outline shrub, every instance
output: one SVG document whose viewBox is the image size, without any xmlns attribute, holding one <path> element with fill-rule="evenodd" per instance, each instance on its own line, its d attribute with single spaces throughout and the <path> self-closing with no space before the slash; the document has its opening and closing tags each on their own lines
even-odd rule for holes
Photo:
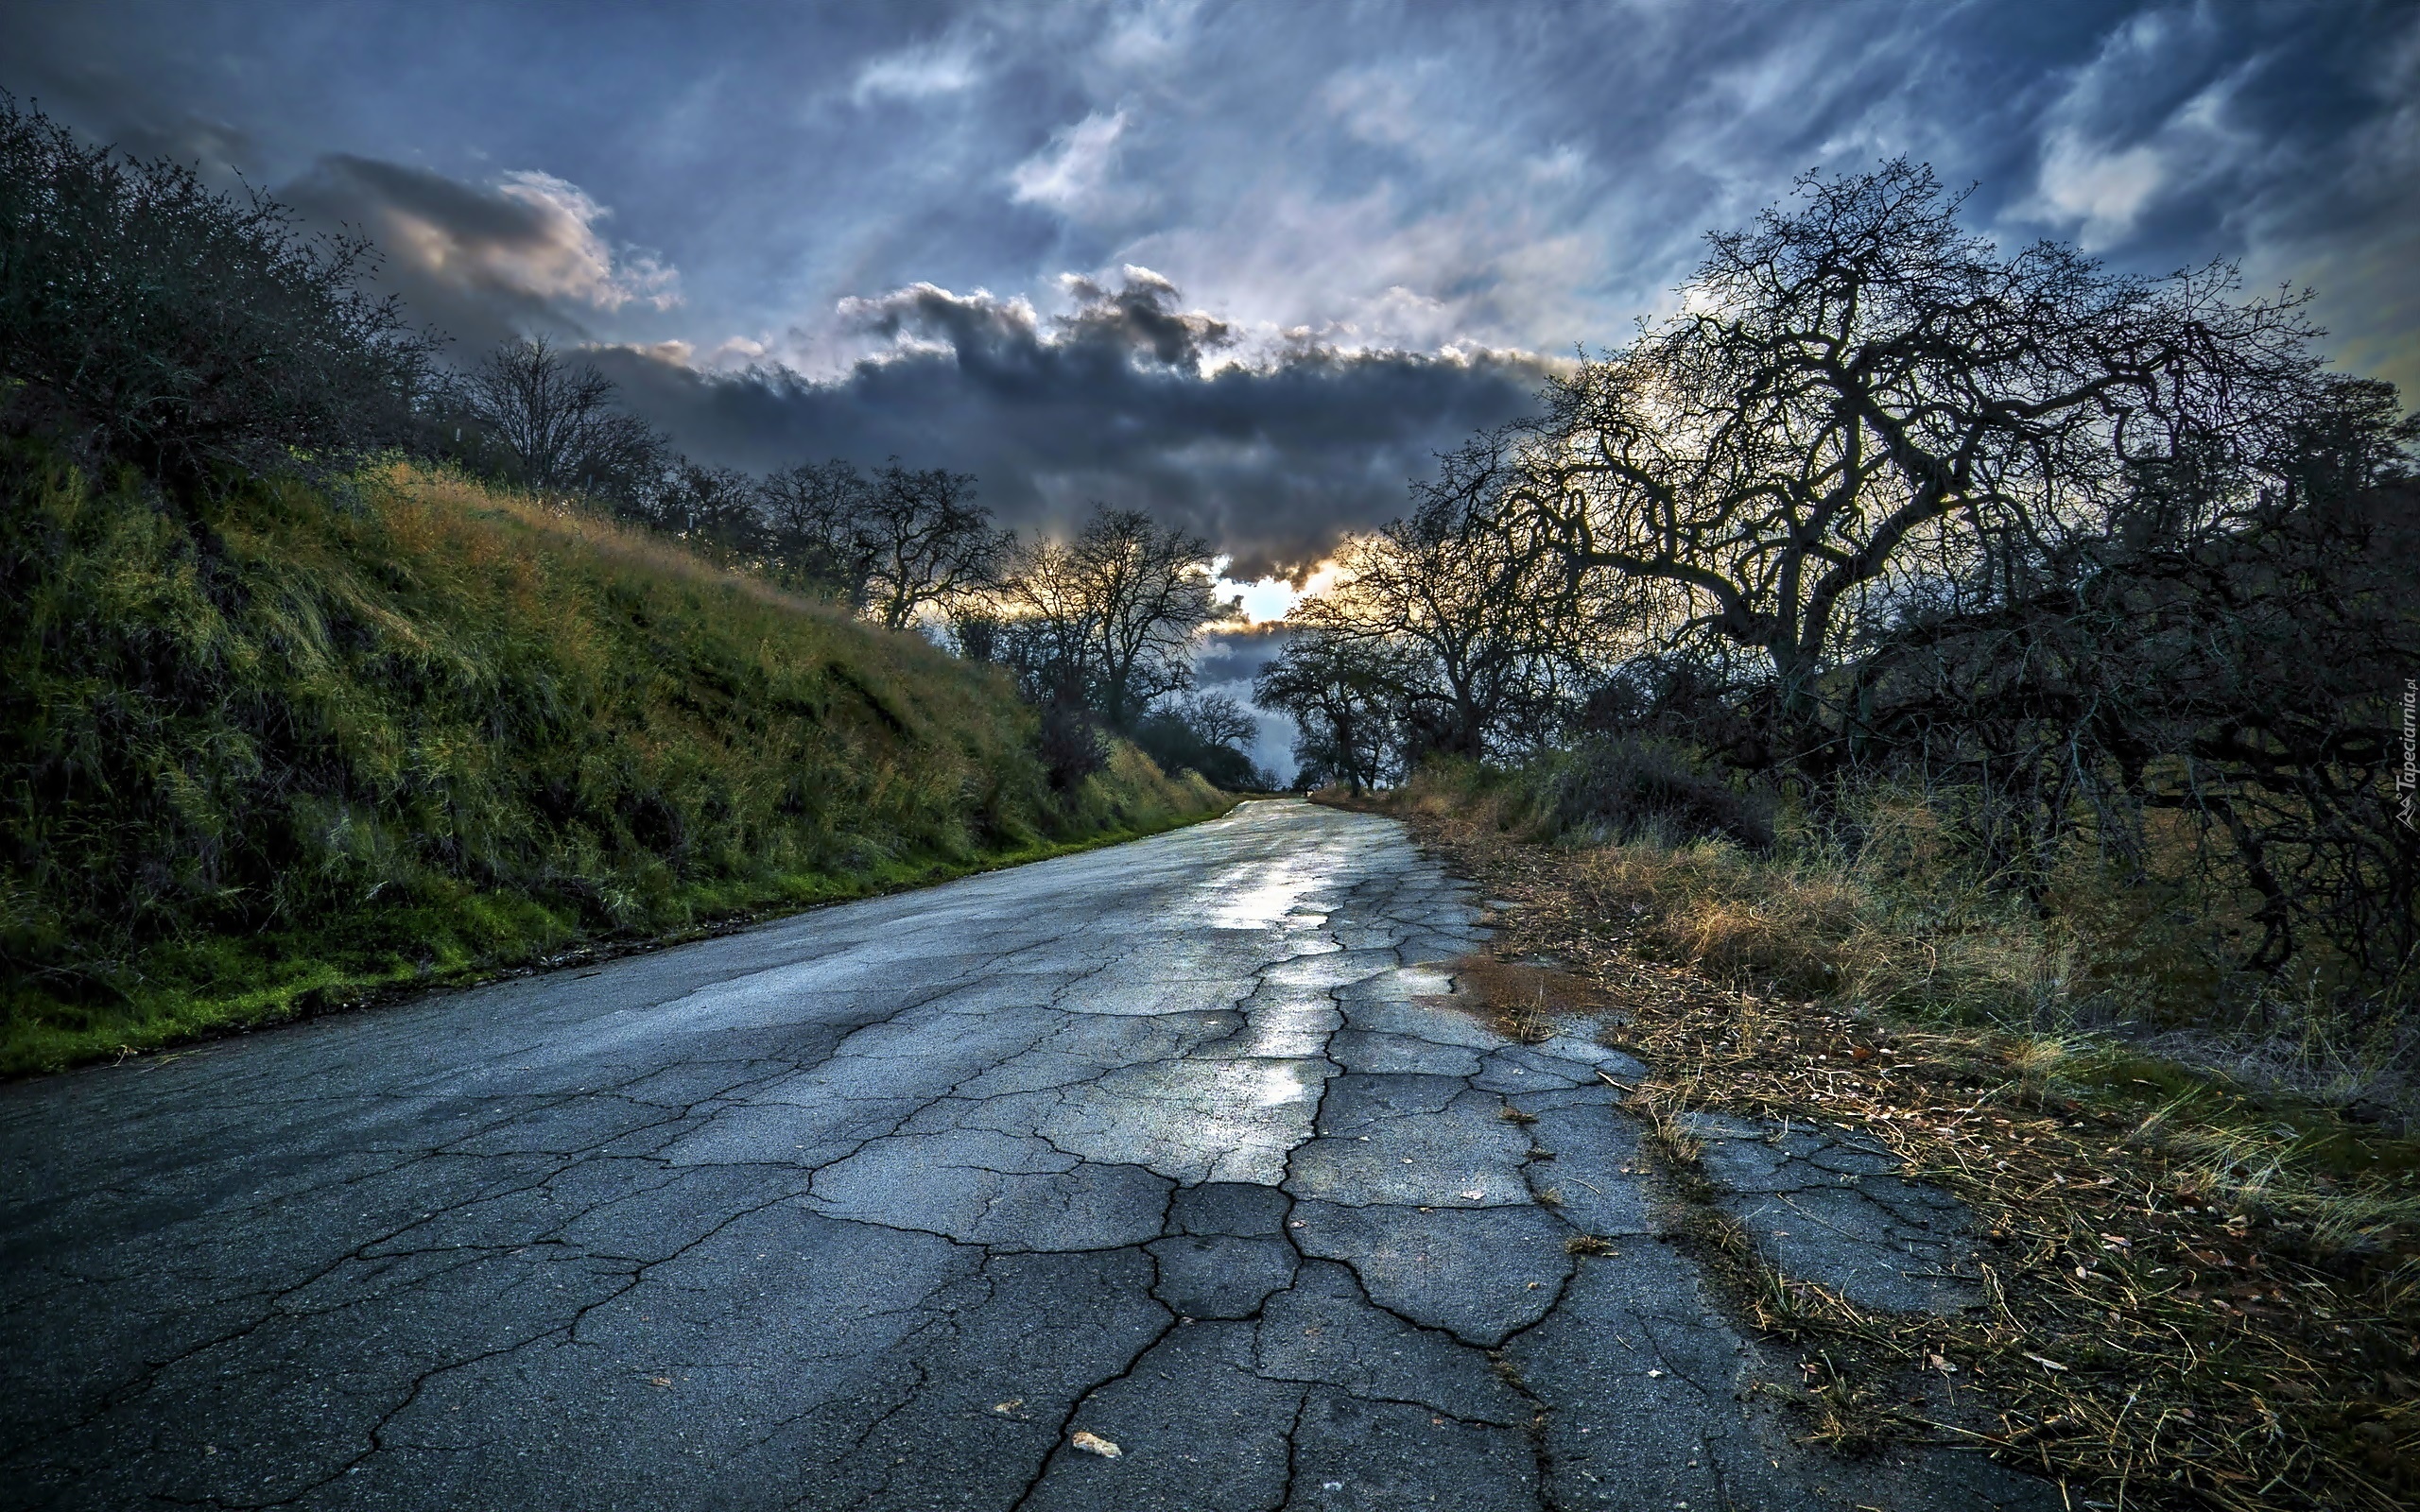
<svg viewBox="0 0 2420 1512">
<path fill-rule="evenodd" d="M 1146 715 L 1132 730 L 1132 741 L 1165 771 L 1194 770 L 1214 785 L 1227 791 L 1264 790 L 1274 784 L 1269 775 L 1257 767 L 1244 747 L 1253 731 L 1248 716 L 1234 699 L 1217 694 L 1202 698 L 1181 700 Z"/>
<path fill-rule="evenodd" d="M 1071 791 L 1085 779 L 1106 768 L 1109 754 L 1088 708 L 1075 698 L 1063 696 L 1048 703 L 1042 711 L 1038 750 L 1041 763 L 1053 787 L 1063 792 Z"/>
<path fill-rule="evenodd" d="M 1650 739 L 1615 737 L 1592 740 L 1551 759 L 1530 780 L 1542 811 L 1539 816 L 1555 835 L 1579 837 L 1598 843 L 1652 837 L 1671 844 L 1720 836 L 1758 851 L 1771 850 L 1774 839 L 1773 806 L 1769 797 L 1744 789 L 1674 745 Z"/>
<path fill-rule="evenodd" d="M 1863 1010 L 1886 1007 L 1938 1020 L 2027 1025 L 2072 1023 L 2090 983 L 2071 940 L 1972 873 L 1940 837 L 1940 822 L 1922 795 L 1877 790 L 1857 798 L 1853 846 L 1797 824 L 1778 833 L 1771 806 L 1726 787 L 1764 827 L 1769 853 L 1754 854 L 1725 832 L 1678 834 L 1679 824 L 1642 805 L 1634 833 L 1623 837 L 1582 821 L 1558 828 L 1558 794 L 1588 788 L 1571 783 L 1572 753 L 1559 753 L 1509 772 L 1492 772 L 1469 763 L 1431 761 L 1398 791 L 1392 801 L 1416 813 L 1566 846 L 1563 881 L 1580 914 L 1644 957 L 1696 968 L 1718 980 L 1748 988 L 1823 997 Z M 1658 757 L 1605 757 L 1606 769 L 1618 775 L 1628 763 L 1652 770 Z M 1659 760 L 1683 773 L 1696 769 L 1685 751 L 1662 747 Z"/>
<path fill-rule="evenodd" d="M 224 468 L 243 473 L 302 470 L 327 477 L 414 436 L 414 404 L 427 384 L 433 340 L 407 328 L 396 301 L 372 298 L 357 285 L 375 265 L 366 239 L 297 234 L 292 212 L 263 195 L 214 193 L 187 167 L 78 145 L 64 128 L 0 94 L 0 412 L 11 431 L 54 430 L 186 491 Z"/>
</svg>

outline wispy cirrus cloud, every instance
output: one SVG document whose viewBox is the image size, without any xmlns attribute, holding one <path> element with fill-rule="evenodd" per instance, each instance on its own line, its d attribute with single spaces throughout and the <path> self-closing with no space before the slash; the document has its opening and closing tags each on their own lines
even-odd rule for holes
<svg viewBox="0 0 2420 1512">
<path fill-rule="evenodd" d="M 1044 206 L 1072 217 L 1097 214 L 1121 198 L 1113 180 L 1117 163 L 1119 143 L 1128 124 L 1128 114 L 1122 110 L 1110 112 L 1096 112 L 1052 134 L 1048 146 L 1014 165 L 1008 173 L 1014 201 Z"/>
<path fill-rule="evenodd" d="M 977 84 L 983 77 L 979 42 L 971 37 L 960 35 L 876 54 L 856 66 L 849 92 L 851 99 L 859 106 L 881 100 L 917 101 L 961 93 Z"/>
<path fill-rule="evenodd" d="M 2050 77 L 2030 132 L 2034 163 L 2030 191 L 2014 197 L 2003 215 L 2011 229 L 2048 231 L 2120 264 L 2153 272 L 2215 257 L 2238 262 L 2251 285 L 2309 285 L 2340 365 L 2392 377 L 2420 401 L 2420 12 L 2348 4 L 2331 26 L 2243 26 L 2243 16 L 2202 5 L 2147 6 L 2106 31 L 2089 57 Z"/>
</svg>

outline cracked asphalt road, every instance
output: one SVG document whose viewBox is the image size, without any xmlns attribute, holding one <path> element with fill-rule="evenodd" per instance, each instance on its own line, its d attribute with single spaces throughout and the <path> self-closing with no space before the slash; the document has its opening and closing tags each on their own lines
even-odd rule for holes
<svg viewBox="0 0 2420 1512">
<path fill-rule="evenodd" d="M 1631 1123 L 1602 1076 L 1630 1063 L 1578 1040 L 1512 1045 L 1451 1005 L 1446 963 L 1482 938 L 1471 899 L 1384 819 L 1277 801 L 1148 841 L 808 914 L 740 935 L 6 1089 L 0 1095 L 0 1504 L 25 1506 L 1061 1509 L 2054 1507 L 2055 1492 L 1976 1456 L 1932 1450 L 1842 1463 L 1791 1444 L 1792 1419 L 1746 1388 L 1791 1366 L 1726 1323 L 1684 1254 L 1654 1240 Z M 1110 1459 L 1069 1447 L 1080 1428 L 1123 1449 Z M 1617 1254 L 1575 1257 L 1567 1239 L 1606 1236 Z"/>
</svg>

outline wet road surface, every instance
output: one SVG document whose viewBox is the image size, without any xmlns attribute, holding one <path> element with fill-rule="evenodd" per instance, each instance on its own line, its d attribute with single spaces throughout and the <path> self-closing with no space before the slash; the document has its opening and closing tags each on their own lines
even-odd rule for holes
<svg viewBox="0 0 2420 1512">
<path fill-rule="evenodd" d="M 1653 1239 L 1632 1125 L 1603 1076 L 1634 1066 L 1580 1040 L 1512 1045 L 1451 1005 L 1447 963 L 1480 940 L 1473 901 L 1386 820 L 1281 802 L 1139 843 L 808 914 L 736 936 L 0 1090 L 0 1505 L 27 1506 L 1171 1509 L 2051 1507 L 2056 1492 L 1966 1453 L 1905 1451 L 1847 1464 L 1792 1445 L 1793 1419 L 1748 1388 L 1791 1366 L 1722 1319 L 1685 1254 Z M 1574 1255 L 1578 1234 L 1612 1239 L 1613 1256 Z M 1075 1447 L 1079 1430 L 1119 1449 L 1115 1458 Z"/>
</svg>

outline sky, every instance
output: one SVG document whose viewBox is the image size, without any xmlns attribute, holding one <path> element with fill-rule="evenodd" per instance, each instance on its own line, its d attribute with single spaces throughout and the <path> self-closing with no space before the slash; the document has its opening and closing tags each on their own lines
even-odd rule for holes
<svg viewBox="0 0 2420 1512">
<path fill-rule="evenodd" d="M 2254 288 L 2310 285 L 2338 364 L 2420 388 L 2420 3 L 2318 0 L 2185 4 L 2020 0 L 1346 4 L 1062 0 L 877 5 L 285 3 L 280 0 L 0 0 L 0 86 L 91 136 L 268 189 L 320 225 L 347 225 L 379 242 L 388 284 L 465 359 L 521 331 L 580 344 L 692 455 L 754 470 L 832 455 L 971 471 L 1006 524 L 1063 530 L 1097 501 L 1142 507 L 1203 535 L 1239 580 L 1301 578 L 1347 533 L 1396 515 L 1435 453 L 1527 410 L 1544 374 L 1668 309 L 1710 230 L 1744 224 L 1808 170 L 1855 171 L 1904 153 L 1972 190 L 1970 222 L 2010 247 L 2049 235 L 2146 275 L 2227 258 Z M 1251 596 L 1269 614 L 1288 596 L 1275 580 Z"/>
</svg>

